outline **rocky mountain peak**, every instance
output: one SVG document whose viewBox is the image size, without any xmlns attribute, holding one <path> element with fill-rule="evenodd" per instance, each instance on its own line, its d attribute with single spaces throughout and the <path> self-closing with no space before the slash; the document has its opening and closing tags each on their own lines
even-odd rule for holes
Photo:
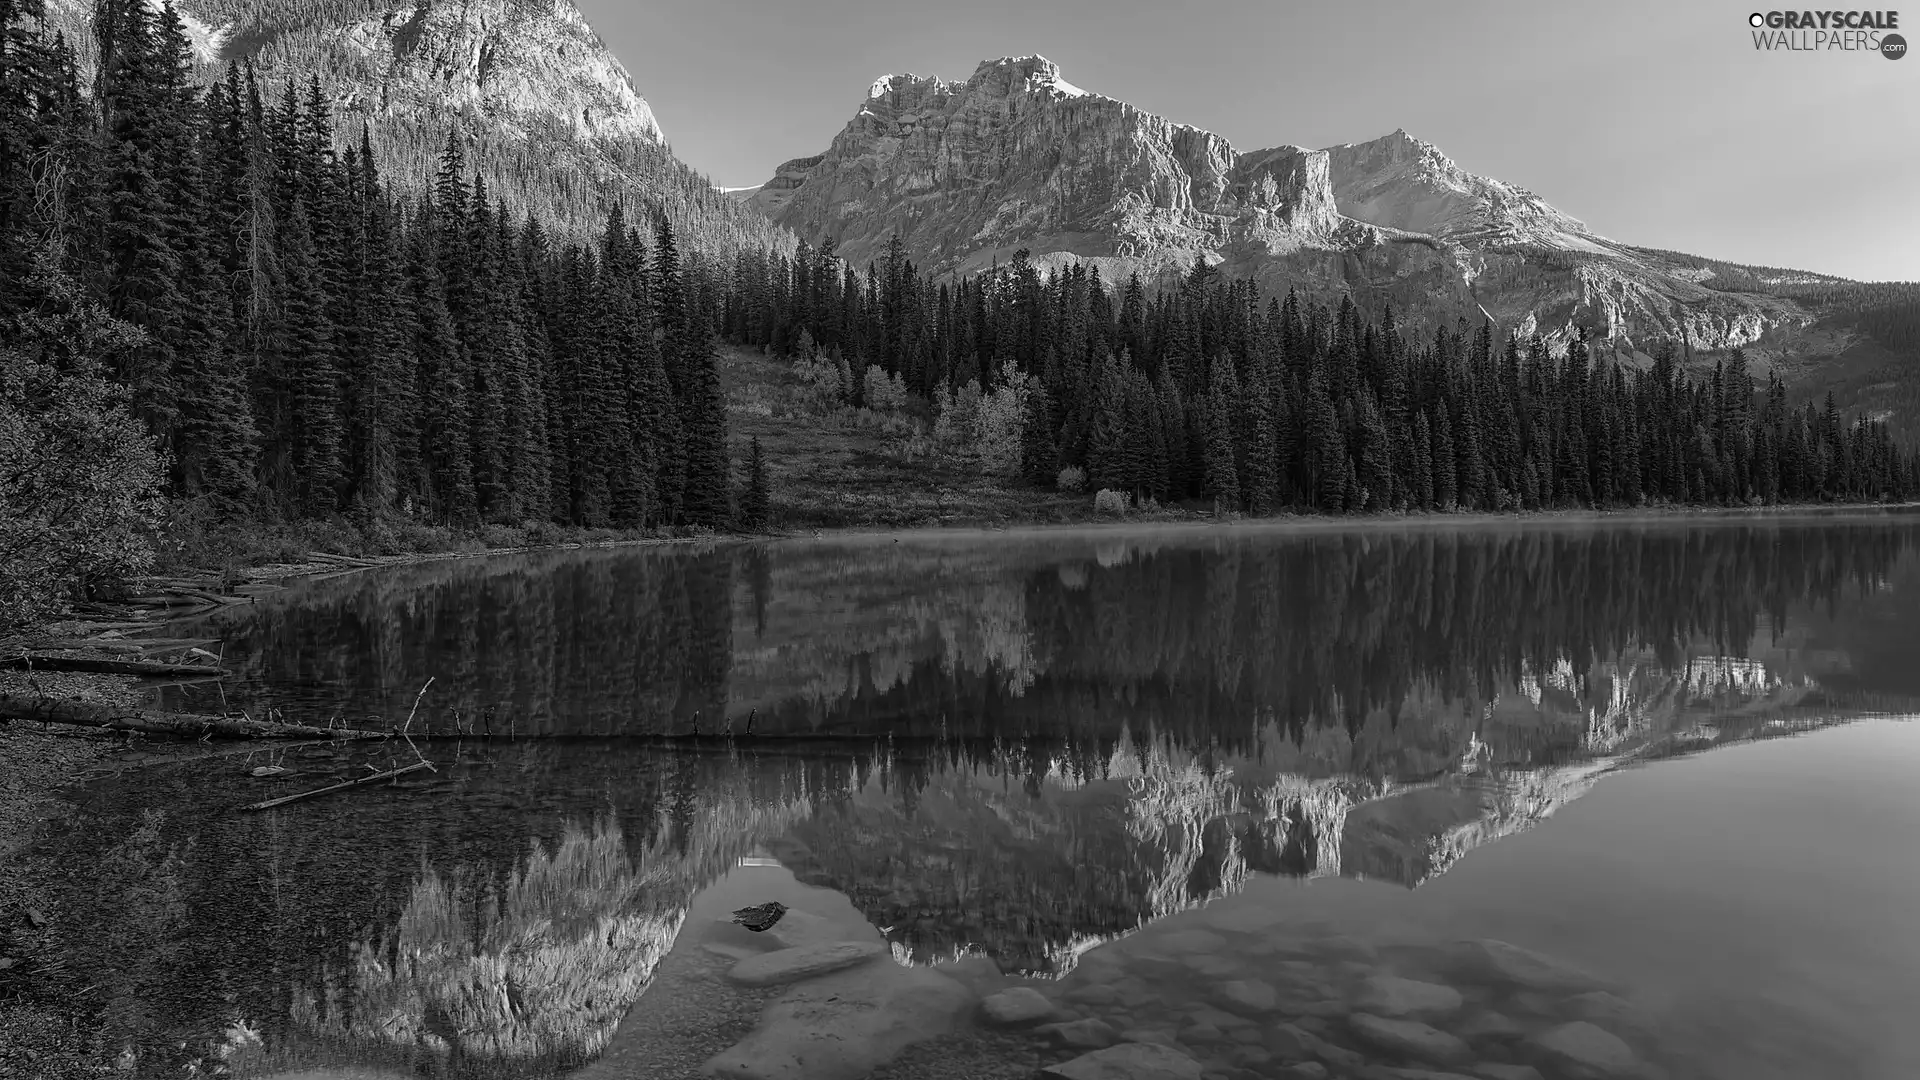
<svg viewBox="0 0 1920 1080">
<path fill-rule="evenodd" d="M 1748 344 L 1774 326 L 1808 320 L 1791 305 L 1743 293 L 1717 293 L 1666 256 L 1609 241 L 1524 188 L 1469 172 L 1434 145 L 1401 129 L 1376 139 L 1319 149 L 1288 145 L 1242 152 L 1218 136 L 1069 84 L 1053 61 L 1031 55 L 983 61 L 965 82 L 892 75 L 875 83 L 860 111 L 822 154 L 785 162 L 750 204 L 815 244 L 829 237 L 855 263 L 878 256 L 896 233 L 917 265 L 938 272 L 972 273 L 1025 248 L 1040 267 L 1090 261 L 1111 282 L 1137 272 L 1150 282 L 1171 283 L 1199 258 L 1281 293 L 1291 288 L 1326 302 L 1347 295 L 1376 311 L 1389 302 L 1406 319 L 1436 323 L 1491 317 L 1516 330 L 1564 342 L 1580 329 L 1624 343 L 1684 331 L 1697 348 Z"/>
<path fill-rule="evenodd" d="M 982 61 L 966 84 L 969 90 L 982 90 L 1004 96 L 1044 94 L 1065 98 L 1085 96 L 1087 92 L 1063 79 L 1058 65 L 1038 54 Z"/>
</svg>

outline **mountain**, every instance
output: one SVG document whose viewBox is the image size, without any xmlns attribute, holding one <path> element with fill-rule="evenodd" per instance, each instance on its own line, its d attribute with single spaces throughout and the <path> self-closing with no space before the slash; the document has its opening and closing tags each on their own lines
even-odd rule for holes
<svg viewBox="0 0 1920 1080">
<path fill-rule="evenodd" d="M 1138 271 L 1148 283 L 1168 284 L 1200 258 L 1279 293 L 1292 286 L 1322 301 L 1347 293 L 1376 313 L 1387 302 L 1414 322 L 1490 317 L 1502 326 L 1563 340 L 1582 326 L 1630 353 L 1648 338 L 1684 332 L 1695 349 L 1740 346 L 1806 333 L 1822 312 L 1796 296 L 1851 285 L 1824 275 L 1731 266 L 1608 240 L 1527 190 L 1468 172 L 1434 146 L 1400 131 L 1366 142 L 1316 149 L 1289 145 L 1240 152 L 1221 137 L 1072 85 L 1044 56 L 984 61 L 965 82 L 896 74 L 875 81 L 856 115 L 820 155 L 787 161 L 752 198 L 754 206 L 812 243 L 831 238 L 856 265 L 879 255 L 897 232 L 914 262 L 936 273 L 977 271 L 1027 248 L 1046 267 L 1077 259 L 1094 263 L 1109 282 Z"/>
<path fill-rule="evenodd" d="M 252 61 L 271 108 L 292 78 L 304 100 L 309 76 L 316 76 L 333 106 L 337 140 L 352 142 L 366 123 L 379 165 L 391 186 L 412 194 L 426 189 L 450 130 L 456 131 L 495 194 L 517 213 L 531 212 L 565 233 L 597 233 L 613 203 L 661 207 L 701 247 L 724 251 L 740 246 L 785 247 L 792 241 L 674 157 L 654 113 L 619 60 L 608 50 L 570 0 L 174 0 L 194 46 L 202 81 L 223 77 L 228 63 Z M 85 78 L 94 64 L 90 0 L 49 0 L 49 18 L 75 43 Z"/>
</svg>

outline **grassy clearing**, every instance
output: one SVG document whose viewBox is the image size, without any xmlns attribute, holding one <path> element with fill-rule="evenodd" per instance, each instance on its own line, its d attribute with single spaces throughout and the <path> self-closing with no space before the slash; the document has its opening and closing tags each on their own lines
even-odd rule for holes
<svg viewBox="0 0 1920 1080">
<path fill-rule="evenodd" d="M 806 408 L 804 386 L 789 364 L 748 350 L 732 349 L 722 353 L 721 370 L 736 466 L 745 461 L 750 439 L 759 437 L 766 457 L 776 530 L 840 527 L 882 527 L 1075 523 L 1095 519 L 1091 494 L 1065 494 L 1022 487 L 1014 479 L 983 475 L 969 463 L 914 444 L 915 425 L 923 432 L 932 422 L 919 403 L 907 415 L 887 417 L 848 409 L 824 417 Z"/>
</svg>

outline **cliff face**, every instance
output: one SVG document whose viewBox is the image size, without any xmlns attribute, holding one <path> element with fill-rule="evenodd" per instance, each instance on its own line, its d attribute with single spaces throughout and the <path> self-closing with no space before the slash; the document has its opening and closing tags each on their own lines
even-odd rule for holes
<svg viewBox="0 0 1920 1080">
<path fill-rule="evenodd" d="M 917 264 L 937 272 L 973 272 L 1026 247 L 1043 267 L 1078 259 L 1093 262 L 1109 281 L 1135 272 L 1164 283 L 1200 258 L 1280 292 L 1291 286 L 1325 300 L 1346 292 L 1375 309 L 1387 301 L 1416 320 L 1493 317 L 1504 324 L 1562 339 L 1580 325 L 1629 345 L 1637 338 L 1685 331 L 1697 346 L 1745 345 L 1774 327 L 1806 325 L 1812 318 L 1787 300 L 1715 290 L 1699 282 L 1700 273 L 1666 257 L 1604 239 L 1526 190 L 1468 173 L 1434 147 L 1400 131 L 1373 141 L 1318 150 L 1289 146 L 1240 152 L 1222 138 L 1073 86 L 1049 60 L 1034 56 L 984 62 L 964 83 L 900 74 L 876 81 L 856 116 L 821 155 L 785 162 L 750 203 L 816 244 L 830 236 L 856 264 L 878 255 L 896 232 Z"/>
</svg>

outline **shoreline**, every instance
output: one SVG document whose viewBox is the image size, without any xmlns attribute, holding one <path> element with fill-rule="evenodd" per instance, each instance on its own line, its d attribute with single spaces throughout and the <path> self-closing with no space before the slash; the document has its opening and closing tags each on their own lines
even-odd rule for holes
<svg viewBox="0 0 1920 1080">
<path fill-rule="evenodd" d="M 726 536 L 733 541 L 897 538 L 902 539 L 968 538 L 1030 533 L 1056 535 L 1116 533 L 1141 530 L 1172 531 L 1306 532 L 1369 531 L 1409 527 L 1478 528 L 1491 526 L 1655 524 L 1684 522 L 1716 525 L 1874 518 L 1920 513 L 1920 501 L 1892 503 L 1789 504 L 1752 507 L 1680 506 L 1492 512 L 1411 512 L 1363 515 L 1301 513 L 1256 517 L 1239 514 L 1221 516 L 1208 513 L 1091 519 L 1077 522 L 1026 522 L 1006 524 L 951 524 L 912 526 L 842 526 L 757 536 Z"/>
</svg>

